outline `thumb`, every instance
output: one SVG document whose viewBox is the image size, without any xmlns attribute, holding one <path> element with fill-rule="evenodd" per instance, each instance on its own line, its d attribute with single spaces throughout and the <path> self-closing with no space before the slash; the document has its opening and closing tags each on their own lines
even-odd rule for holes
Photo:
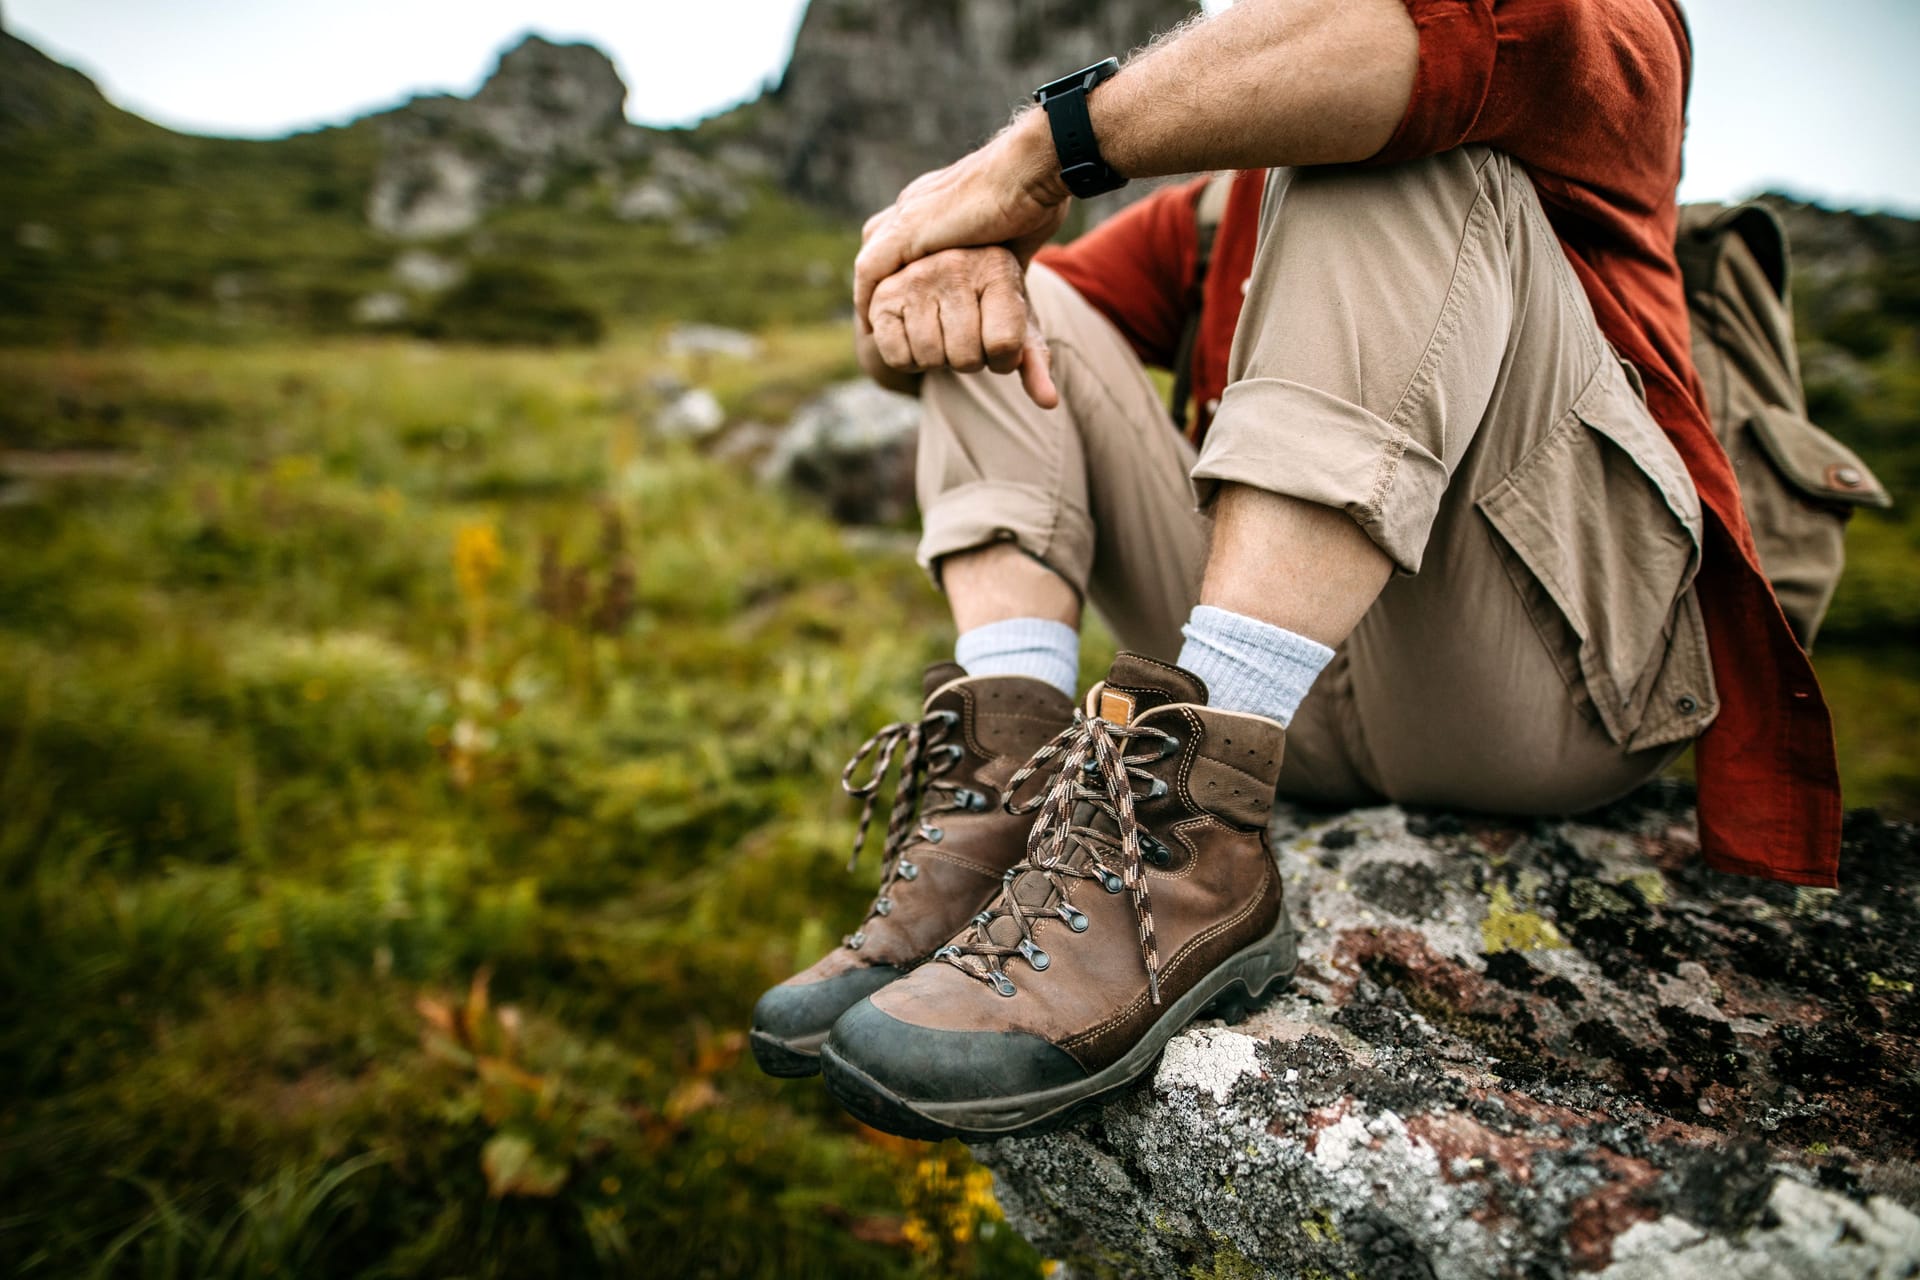
<svg viewBox="0 0 1920 1280">
<path fill-rule="evenodd" d="M 1060 396 L 1052 376 L 1050 350 L 1037 325 L 1030 320 L 1022 350 L 1019 371 L 1023 388 L 1030 399 L 1040 408 L 1051 410 L 1060 405 Z"/>
</svg>

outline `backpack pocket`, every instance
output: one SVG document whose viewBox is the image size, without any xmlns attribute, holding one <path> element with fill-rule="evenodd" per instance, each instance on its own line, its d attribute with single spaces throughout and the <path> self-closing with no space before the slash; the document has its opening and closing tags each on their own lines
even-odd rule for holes
<svg viewBox="0 0 1920 1280">
<path fill-rule="evenodd" d="M 1692 588 L 1701 560 L 1702 517 L 1699 501 L 1678 454 L 1612 360 L 1606 360 L 1571 408 L 1513 470 L 1476 502 L 1492 529 L 1508 576 L 1575 699 L 1621 747 L 1633 751 L 1692 738 L 1710 722 L 1717 708 L 1702 619 Z"/>
<path fill-rule="evenodd" d="M 1856 507 L 1891 507 L 1891 497 L 1856 454 L 1803 416 L 1787 408 L 1763 405 L 1748 416 L 1735 433 L 1730 454 L 1763 568 L 1802 647 L 1810 647 L 1844 568 L 1843 528 Z"/>
</svg>

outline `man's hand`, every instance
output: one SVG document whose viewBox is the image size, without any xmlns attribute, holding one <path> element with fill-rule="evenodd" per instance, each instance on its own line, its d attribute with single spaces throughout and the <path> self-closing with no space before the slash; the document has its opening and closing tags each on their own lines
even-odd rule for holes
<svg viewBox="0 0 1920 1280">
<path fill-rule="evenodd" d="M 863 247 L 855 261 L 855 317 L 870 321 L 872 299 L 881 282 L 916 260 L 948 248 L 1005 246 L 1022 270 L 1036 251 L 1052 237 L 1065 218 L 1068 194 L 1058 175 L 1050 133 L 1043 113 L 1029 110 L 985 146 L 942 169 L 922 175 L 903 189 L 893 205 L 869 218 L 863 231 Z"/>
<path fill-rule="evenodd" d="M 872 374 L 874 357 L 889 371 L 918 373 L 943 368 L 969 373 L 985 369 L 1004 374 L 1018 370 L 1027 396 L 1045 410 L 1058 406 L 1059 395 L 1051 376 L 1049 351 L 1033 315 L 1026 292 L 1023 265 L 1009 249 L 997 246 L 989 248 L 950 249 L 917 259 L 886 277 L 870 297 L 871 329 L 861 334 L 861 358 Z"/>
</svg>

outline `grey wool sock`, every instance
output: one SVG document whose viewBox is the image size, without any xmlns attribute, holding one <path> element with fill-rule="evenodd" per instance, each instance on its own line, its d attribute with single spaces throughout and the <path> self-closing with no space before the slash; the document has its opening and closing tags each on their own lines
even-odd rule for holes
<svg viewBox="0 0 1920 1280">
<path fill-rule="evenodd" d="M 992 623 L 962 632 L 955 643 L 955 661 L 971 675 L 1022 675 L 1042 680 L 1061 690 L 1070 700 L 1077 695 L 1079 632 L 1073 627 L 1051 620 L 1024 616 Z"/>
<path fill-rule="evenodd" d="M 1196 605 L 1182 630 L 1185 640 L 1177 664 L 1205 682 L 1212 707 L 1267 716 L 1287 726 L 1316 678 L 1334 656 L 1334 650 L 1311 639 L 1272 624 L 1215 606 Z"/>
</svg>

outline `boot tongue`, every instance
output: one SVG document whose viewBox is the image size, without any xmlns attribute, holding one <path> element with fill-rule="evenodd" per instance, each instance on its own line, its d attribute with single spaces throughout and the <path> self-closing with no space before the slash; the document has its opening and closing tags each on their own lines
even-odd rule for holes
<svg viewBox="0 0 1920 1280">
<path fill-rule="evenodd" d="M 1155 708 L 1176 703 L 1206 704 L 1208 697 L 1205 685 L 1199 678 L 1181 668 L 1133 653 L 1122 652 L 1113 660 L 1096 710 L 1101 717 L 1115 723 L 1126 724 Z"/>
<path fill-rule="evenodd" d="M 943 686 L 955 680 L 965 677 L 967 673 L 964 667 L 952 661 L 943 661 L 931 664 L 925 670 L 923 677 L 923 702 L 929 699 Z"/>
</svg>

